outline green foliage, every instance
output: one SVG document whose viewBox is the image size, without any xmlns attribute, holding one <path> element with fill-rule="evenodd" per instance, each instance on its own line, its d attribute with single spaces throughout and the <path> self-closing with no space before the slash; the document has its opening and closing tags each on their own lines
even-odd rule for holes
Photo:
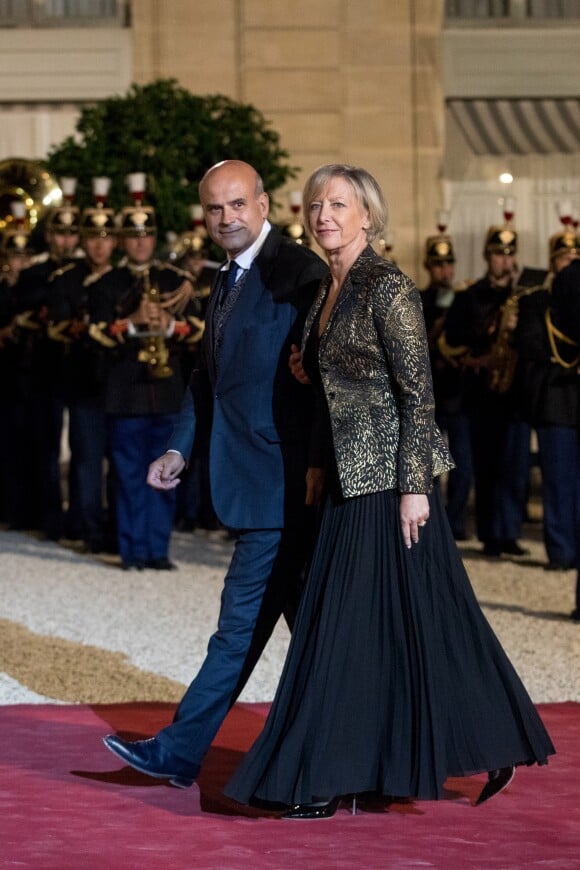
<svg viewBox="0 0 580 870">
<path fill-rule="evenodd" d="M 92 204 L 91 179 L 95 176 L 108 176 L 113 180 L 107 203 L 117 210 L 130 203 L 124 177 L 129 173 L 138 171 L 147 173 L 146 202 L 156 207 L 160 236 L 167 230 L 182 231 L 189 226 L 188 206 L 199 201 L 196 184 L 210 166 L 223 159 L 242 159 L 252 164 L 263 177 L 266 189 L 271 195 L 296 173 L 296 169 L 286 164 L 288 153 L 280 147 L 278 133 L 271 129 L 263 115 L 251 105 L 237 103 L 222 95 L 198 96 L 177 85 L 176 80 L 159 80 L 146 86 L 133 85 L 125 96 L 108 98 L 94 106 L 83 109 L 74 134 L 52 149 L 46 161 L 47 167 L 56 177 L 69 176 L 78 178 L 76 201 L 82 206 Z"/>
</svg>

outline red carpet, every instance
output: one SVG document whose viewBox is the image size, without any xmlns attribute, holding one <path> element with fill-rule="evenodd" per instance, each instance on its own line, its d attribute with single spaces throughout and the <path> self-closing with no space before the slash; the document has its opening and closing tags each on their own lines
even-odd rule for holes
<svg viewBox="0 0 580 870">
<path fill-rule="evenodd" d="M 277 870 L 347 868 L 499 868 L 548 867 L 560 870 L 580 867 L 580 704 L 547 704 L 540 708 L 558 752 L 547 767 L 519 769 L 511 786 L 504 793 L 477 809 L 471 805 L 485 778 L 448 780 L 448 800 L 392 804 L 384 811 L 361 812 L 354 818 L 342 808 L 332 820 L 317 822 L 289 822 L 240 808 L 223 798 L 220 791 L 243 752 L 260 729 L 267 705 L 238 704 L 230 715 L 207 758 L 198 787 L 181 791 L 120 766 L 102 745 L 100 737 L 113 730 L 133 738 L 149 736 L 169 721 L 173 708 L 168 705 L 54 706 L 0 706 L 0 866 L 35 868 L 89 868 L 236 870 L 242 868 Z"/>
</svg>

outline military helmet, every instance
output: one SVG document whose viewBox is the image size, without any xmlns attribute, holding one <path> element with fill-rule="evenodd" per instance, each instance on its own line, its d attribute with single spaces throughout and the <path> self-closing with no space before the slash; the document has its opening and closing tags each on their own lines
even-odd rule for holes
<svg viewBox="0 0 580 870">
<path fill-rule="evenodd" d="M 451 236 L 444 234 L 440 234 L 427 237 L 425 245 L 425 262 L 426 266 L 436 265 L 446 263 L 453 264 L 456 262 Z"/>
<path fill-rule="evenodd" d="M 575 230 L 566 228 L 556 232 L 550 236 L 549 243 L 549 258 L 551 263 L 563 254 L 572 253 L 578 254 L 580 250 L 580 240 L 576 234 Z"/>
<path fill-rule="evenodd" d="M 67 205 L 53 208 L 49 214 L 46 226 L 50 232 L 73 235 L 78 233 L 79 229 L 79 207 Z"/>
<path fill-rule="evenodd" d="M 105 237 L 116 234 L 117 230 L 115 222 L 115 215 L 113 209 L 106 207 L 106 200 L 111 181 L 108 177 L 94 177 L 92 181 L 92 187 L 95 200 L 95 205 L 83 209 L 80 218 L 79 230 L 81 237 Z"/>
<path fill-rule="evenodd" d="M 34 254 L 34 249 L 30 242 L 30 234 L 26 231 L 22 229 L 11 229 L 5 231 L 2 243 L 2 253 L 6 256 L 12 256 L 17 255 L 28 256 Z"/>
<path fill-rule="evenodd" d="M 208 238 L 199 234 L 192 230 L 188 230 L 180 235 L 178 248 L 181 256 L 188 255 L 200 258 L 209 258 L 209 242 Z"/>
<path fill-rule="evenodd" d="M 139 205 L 125 207 L 121 210 L 120 227 L 121 234 L 126 237 L 130 237 L 151 236 L 156 234 L 157 230 L 155 214 L 154 209 L 150 206 Z"/>
<path fill-rule="evenodd" d="M 75 178 L 66 177 L 60 179 L 59 183 L 62 191 L 64 201 L 62 206 L 54 207 L 50 210 L 46 224 L 46 229 L 51 232 L 68 235 L 76 235 L 79 230 L 79 209 L 73 203 L 77 183 Z"/>
<path fill-rule="evenodd" d="M 80 236 L 85 237 L 98 236 L 103 237 L 116 234 L 117 230 L 114 217 L 114 210 L 107 208 L 91 207 L 83 210 L 80 221 L 79 228 Z"/>
<path fill-rule="evenodd" d="M 517 235 L 516 231 L 509 227 L 505 226 L 490 226 L 487 232 L 484 249 L 484 255 L 494 253 L 508 255 L 515 255 L 517 252 Z"/>
<path fill-rule="evenodd" d="M 133 237 L 152 236 L 156 234 L 157 230 L 155 211 L 152 206 L 143 205 L 145 190 L 145 172 L 130 173 L 127 177 L 127 182 L 133 201 L 133 205 L 124 207 L 121 211 L 119 221 L 121 234 L 125 237 Z"/>
<path fill-rule="evenodd" d="M 209 240 L 207 231 L 204 220 L 202 206 L 198 204 L 192 204 L 189 209 L 191 222 L 189 229 L 180 234 L 178 245 L 179 255 L 184 256 L 189 255 L 198 258 L 209 258 Z"/>
<path fill-rule="evenodd" d="M 7 256 L 18 255 L 26 256 L 34 253 L 34 249 L 30 243 L 30 232 L 28 228 L 26 204 L 20 200 L 11 202 L 10 207 L 12 217 L 12 221 L 5 230 L 2 238 L 1 253 Z"/>
</svg>

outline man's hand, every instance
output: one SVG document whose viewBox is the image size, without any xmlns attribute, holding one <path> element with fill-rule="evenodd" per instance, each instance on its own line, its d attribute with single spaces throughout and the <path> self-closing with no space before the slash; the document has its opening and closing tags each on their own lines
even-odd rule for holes
<svg viewBox="0 0 580 870">
<path fill-rule="evenodd" d="M 147 478 L 147 483 L 152 487 L 157 490 L 165 491 L 173 489 L 180 483 L 179 475 L 185 466 L 185 459 L 180 453 L 174 452 L 167 452 L 153 462 L 149 467 Z"/>
<path fill-rule="evenodd" d="M 418 543 L 419 539 L 419 529 L 426 525 L 429 515 L 429 503 L 426 494 L 404 493 L 400 499 L 400 521 L 404 542 L 407 548 L 411 548 L 412 543 Z"/>
<path fill-rule="evenodd" d="M 310 380 L 302 365 L 302 356 L 300 350 L 297 345 L 293 344 L 291 346 L 291 353 L 288 364 L 292 374 L 301 384 L 309 384 Z"/>
<path fill-rule="evenodd" d="M 306 475 L 306 490 L 305 505 L 310 506 L 320 504 L 324 482 L 324 470 L 320 468 L 308 467 Z"/>
<path fill-rule="evenodd" d="M 151 331 L 156 331 L 167 332 L 168 329 L 171 323 L 171 316 L 160 304 L 153 302 L 147 302 L 147 320 L 148 326 Z"/>
<path fill-rule="evenodd" d="M 517 328 L 518 322 L 518 312 L 512 310 L 508 315 L 504 324 L 507 331 L 513 331 Z"/>
</svg>

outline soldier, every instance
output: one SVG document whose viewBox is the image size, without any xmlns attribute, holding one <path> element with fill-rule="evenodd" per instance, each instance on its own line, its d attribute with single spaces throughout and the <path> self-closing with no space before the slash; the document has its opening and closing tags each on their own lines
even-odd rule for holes
<svg viewBox="0 0 580 870">
<path fill-rule="evenodd" d="M 449 311 L 441 344 L 450 358 L 465 368 L 465 409 L 469 419 L 475 483 L 477 537 L 484 543 L 483 553 L 489 556 L 512 555 L 519 556 L 528 554 L 518 543 L 525 509 L 529 471 L 529 426 L 521 419 L 516 392 L 497 369 L 498 360 L 509 360 L 517 316 L 506 302 L 512 295 L 516 267 L 517 233 L 509 226 L 491 226 L 486 236 L 484 255 L 488 268 L 485 276 L 456 296 Z"/>
<path fill-rule="evenodd" d="M 211 288 L 220 263 L 210 258 L 210 243 L 203 219 L 203 213 L 201 205 L 195 204 L 190 207 L 191 225 L 189 229 L 179 235 L 176 250 L 177 258 L 174 264 L 192 276 L 195 290 L 195 297 L 199 302 L 201 317 L 204 319 Z M 188 380 L 193 366 L 185 373 Z M 195 345 L 196 351 L 199 349 L 199 345 Z"/>
<path fill-rule="evenodd" d="M 13 225 L 5 231 L 0 249 L 0 259 L 2 266 L 0 273 L 0 393 L 2 397 L 3 424 L 0 428 L 0 522 L 11 522 L 13 507 L 12 500 L 16 486 L 15 479 L 14 456 L 18 449 L 17 433 L 20 403 L 16 372 L 18 351 L 14 320 L 16 312 L 14 288 L 21 271 L 29 266 L 33 250 L 26 221 L 26 209 L 24 203 L 19 201 L 11 203 L 11 209 L 14 220 Z"/>
<path fill-rule="evenodd" d="M 575 567 L 577 543 L 580 538 L 580 503 L 578 433 L 580 407 L 578 399 L 578 367 L 580 356 L 578 346 L 567 336 L 568 326 L 564 320 L 561 329 L 555 324 L 562 318 L 553 302 L 551 289 L 557 275 L 577 257 L 579 242 L 574 231 L 565 229 L 551 235 L 549 242 L 550 273 L 544 287 L 521 300 L 517 336 L 521 368 L 521 390 L 526 418 L 536 430 L 542 479 L 543 531 L 549 570 L 567 570 Z"/>
<path fill-rule="evenodd" d="M 1 263 L 0 282 L 5 286 L 14 286 L 17 281 L 21 271 L 29 267 L 34 250 L 30 242 L 30 233 L 27 227 L 26 216 L 26 207 L 23 201 L 13 201 L 10 206 L 14 223 L 5 230 L 0 247 L 0 259 Z"/>
<path fill-rule="evenodd" d="M 63 401 L 60 381 L 62 348 L 49 340 L 46 333 L 47 315 L 51 287 L 49 277 L 74 256 L 78 245 L 78 209 L 73 203 L 76 179 L 61 179 L 65 205 L 51 209 L 46 222 L 45 237 L 48 247 L 47 254 L 21 273 L 15 286 L 15 327 L 18 343 L 15 378 L 19 396 L 17 432 L 17 454 L 14 458 L 12 489 L 13 493 L 11 522 L 14 527 L 38 529 L 54 541 L 63 535 L 64 527 L 60 478 L 60 452 L 63 421 Z"/>
<path fill-rule="evenodd" d="M 450 451 L 456 464 L 454 469 L 449 472 L 446 495 L 446 509 L 453 534 L 456 540 L 465 540 L 469 537 L 466 530 L 467 504 L 473 477 L 469 424 L 463 405 L 464 371 L 440 351 L 438 343 L 444 329 L 448 312 L 455 296 L 453 285 L 455 257 L 451 238 L 443 232 L 426 239 L 424 265 L 430 277 L 429 285 L 420 291 L 429 343 L 436 410 L 435 414 L 438 425 L 446 434 Z"/>
<path fill-rule="evenodd" d="M 111 454 L 116 474 L 116 508 L 119 552 L 124 570 L 151 568 L 167 571 L 175 567 L 168 557 L 169 544 L 175 509 L 175 492 L 157 492 L 146 485 L 148 465 L 163 451 L 176 421 L 184 390 L 179 351 L 188 342 L 199 340 L 203 326 L 199 318 L 190 277 L 187 273 L 153 259 L 157 236 L 154 208 L 143 203 L 145 181 L 143 173 L 133 173 L 128 177 L 134 204 L 123 209 L 120 218 L 120 238 L 125 257 L 119 266 L 101 278 L 89 301 L 91 315 L 90 336 L 109 351 L 105 398 Z"/>
<path fill-rule="evenodd" d="M 551 309 L 553 326 L 566 338 L 565 343 L 571 351 L 570 341 L 574 343 L 578 358 L 580 354 L 580 259 L 577 252 L 571 262 L 556 275 L 552 287 Z M 575 607 L 571 614 L 571 618 L 576 622 L 580 622 L 580 536 L 577 531 L 574 565 L 577 570 Z M 577 440 L 577 447 L 575 467 L 576 485 L 576 492 L 580 491 L 580 440 Z M 576 370 L 578 376 L 580 360 L 579 358 Z M 576 431 L 577 437 L 580 430 L 580 424 Z"/>
<path fill-rule="evenodd" d="M 47 332 L 50 338 L 60 343 L 64 350 L 62 375 L 64 400 L 68 409 L 70 460 L 68 479 L 68 509 L 66 519 L 66 537 L 82 540 L 88 552 L 99 552 L 112 546 L 106 542 L 103 500 L 103 468 L 106 449 L 106 429 L 102 354 L 88 336 L 89 308 L 89 294 L 101 277 L 111 270 L 111 258 L 116 245 L 116 229 L 113 210 L 105 206 L 110 178 L 93 178 L 94 206 L 85 208 L 80 215 L 79 235 L 86 257 L 67 264 L 52 273 Z"/>
</svg>

